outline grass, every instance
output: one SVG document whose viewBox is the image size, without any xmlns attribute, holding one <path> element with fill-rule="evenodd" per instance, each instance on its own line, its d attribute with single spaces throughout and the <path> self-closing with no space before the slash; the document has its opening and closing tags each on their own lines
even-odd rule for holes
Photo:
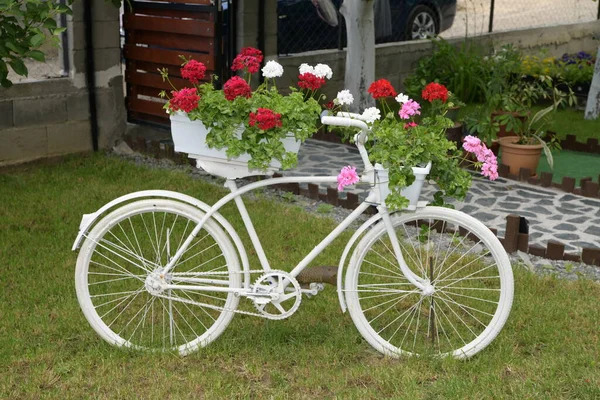
<svg viewBox="0 0 600 400">
<path fill-rule="evenodd" d="M 551 169 L 544 154 L 541 158 L 537 171 L 539 175 L 543 172 L 549 172 L 553 173 L 553 182 L 560 183 L 562 182 L 563 177 L 571 177 L 577 179 L 577 185 L 579 185 L 579 179 L 587 177 L 591 177 L 596 182 L 600 173 L 600 155 L 562 150 L 557 152 L 553 152 L 554 168 Z"/>
<path fill-rule="evenodd" d="M 303 299 L 299 312 L 285 321 L 269 321 L 247 316 L 236 316 L 223 335 L 208 347 L 185 358 L 167 354 L 149 354 L 118 350 L 103 342 L 89 326 L 78 306 L 73 285 L 76 253 L 69 251 L 78 229 L 81 214 L 90 212 L 116 197 L 136 190 L 158 188 L 179 191 L 213 203 L 224 193 L 221 187 L 190 179 L 184 172 L 150 169 L 104 155 L 68 157 L 53 163 L 41 163 L 0 170 L 0 257 L 3 267 L 0 284 L 0 398 L 340 398 L 359 399 L 404 398 L 409 399 L 442 398 L 568 398 L 589 399 L 600 398 L 600 343 L 598 330 L 600 293 L 598 283 L 585 280 L 570 282 L 550 277 L 542 278 L 515 267 L 516 295 L 510 319 L 499 337 L 485 350 L 469 361 L 409 358 L 397 360 L 382 357 L 363 340 L 347 315 L 340 312 L 335 291 L 330 287 L 313 299 Z M 261 197 L 248 203 L 273 268 L 288 269 L 335 225 L 334 221 L 309 215 L 294 205 L 272 202 Z M 315 264 L 336 265 L 348 233 L 325 251 Z M 228 209 L 223 214 L 239 229 L 241 219 Z M 284 219 L 291 223 L 273 224 Z"/>
</svg>

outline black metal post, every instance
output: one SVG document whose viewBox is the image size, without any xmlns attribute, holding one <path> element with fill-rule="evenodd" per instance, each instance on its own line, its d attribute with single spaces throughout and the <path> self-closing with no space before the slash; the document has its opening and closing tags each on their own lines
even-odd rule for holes
<svg viewBox="0 0 600 400">
<path fill-rule="evenodd" d="M 61 35 L 61 46 L 63 58 L 63 76 L 68 76 L 70 70 L 69 55 L 69 48 L 68 35 L 66 29 Z M 63 28 L 67 28 L 67 17 L 65 13 L 61 13 L 60 18 L 60 26 Z M 60 5 L 66 5 L 66 0 L 60 0 Z"/>
<path fill-rule="evenodd" d="M 342 50 L 343 48 L 342 42 L 343 40 L 343 31 L 345 28 L 343 21 L 345 21 L 343 16 L 340 12 L 338 7 L 337 13 L 338 15 L 338 40 L 337 38 L 338 44 L 338 50 Z"/>
<path fill-rule="evenodd" d="M 92 0 L 83 0 L 84 12 L 85 40 L 85 67 L 86 81 L 88 92 L 88 99 L 90 115 L 90 124 L 93 148 L 94 151 L 98 151 L 98 126 L 96 102 L 95 66 L 93 43 L 93 33 L 92 8 Z"/>
<path fill-rule="evenodd" d="M 598 8 L 597 19 L 599 19 L 600 21 L 600 1 L 598 1 Z"/>
<path fill-rule="evenodd" d="M 488 31 L 490 34 L 493 30 L 493 20 L 494 16 L 495 0 L 491 0 L 490 9 L 489 25 L 489 29 Z"/>
<path fill-rule="evenodd" d="M 258 9 L 258 28 L 257 41 L 258 49 L 265 55 L 265 0 L 259 0 Z M 259 79 L 260 83 L 264 83 L 264 78 L 262 74 L 259 74 Z"/>
</svg>

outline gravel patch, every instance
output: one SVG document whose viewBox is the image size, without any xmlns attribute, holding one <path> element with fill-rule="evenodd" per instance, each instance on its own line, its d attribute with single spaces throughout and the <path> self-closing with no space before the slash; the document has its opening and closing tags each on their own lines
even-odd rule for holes
<svg viewBox="0 0 600 400">
<path fill-rule="evenodd" d="M 570 280 L 585 279 L 600 281 L 600 268 L 577 262 L 557 260 L 550 260 L 520 252 L 509 254 L 513 268 L 523 268 L 542 276 L 554 276 L 558 278 Z M 331 219 L 339 223 L 353 211 L 339 207 L 335 207 L 324 202 L 311 199 L 276 189 L 265 188 L 259 192 L 251 192 L 246 196 L 250 199 L 265 199 L 286 203 L 292 206 L 300 207 L 306 211 L 318 217 Z M 168 159 L 158 159 L 135 152 L 122 151 L 116 149 L 107 155 L 127 159 L 138 165 L 159 169 L 170 169 L 181 170 L 194 179 L 200 179 L 222 187 L 224 179 L 213 176 L 200 169 L 187 165 L 179 165 Z M 349 228 L 355 229 L 371 216 L 362 214 Z M 247 180 L 239 179 L 240 186 L 251 182 Z"/>
</svg>

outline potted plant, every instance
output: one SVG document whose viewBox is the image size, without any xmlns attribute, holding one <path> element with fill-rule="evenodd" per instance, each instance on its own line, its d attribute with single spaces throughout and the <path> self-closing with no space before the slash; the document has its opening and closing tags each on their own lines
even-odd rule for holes
<svg viewBox="0 0 600 400">
<path fill-rule="evenodd" d="M 304 64 L 300 68 L 298 88 L 291 87 L 288 94 L 283 94 L 278 90 L 275 80 L 283 74 L 283 67 L 274 61 L 268 61 L 262 70 L 265 81 L 254 90 L 250 86 L 251 76 L 259 71 L 263 57 L 259 49 L 245 48 L 233 61 L 232 70 L 244 72 L 244 77 L 234 76 L 224 83 L 221 91 L 215 88 L 216 76 L 212 76 L 209 82 L 204 82 L 206 68 L 203 64 L 194 60 L 184 60 L 181 72 L 183 77 L 189 80 L 193 87 L 172 91 L 170 99 L 164 91 L 160 94 L 168 100 L 164 107 L 170 115 L 172 132 L 176 151 L 188 153 L 206 172 L 228 178 L 237 178 L 252 175 L 271 174 L 279 168 L 287 169 L 296 165 L 298 151 L 301 143 L 316 132 L 321 107 L 318 102 L 318 91 L 332 75 L 331 69 L 322 63 L 314 67 Z M 168 71 L 162 70 L 163 79 L 168 80 Z"/>
<path fill-rule="evenodd" d="M 414 197 L 409 200 L 410 193 L 406 189 L 415 183 L 416 175 L 427 174 L 437 185 L 440 190 L 435 194 L 433 204 L 444 205 L 444 197 L 464 198 L 471 184 L 471 175 L 460 166 L 466 159 L 455 143 L 447 139 L 446 130 L 455 124 L 445 116 L 452 104 L 448 100 L 448 91 L 442 84 L 430 83 L 423 88 L 421 97 L 430 104 L 422 114 L 420 104 L 401 93 L 397 94 L 389 82 L 383 79 L 374 82 L 368 90 L 377 101 L 379 106 L 366 109 L 360 117 L 369 126 L 370 134 L 366 145 L 372 162 L 379 164 L 385 169 L 389 182 L 389 194 L 385 201 L 387 206 L 393 209 L 401 209 L 415 203 Z M 477 158 L 476 165 L 482 168 L 482 173 L 491 179 L 497 179 L 497 165 L 495 156 L 478 139 L 469 136 L 467 141 L 471 146 L 467 151 L 473 151 Z M 399 107 L 398 113 L 388 102 L 393 96 Z M 417 186 L 416 199 L 421 187 Z M 419 178 L 421 186 L 424 177 Z M 473 141 L 479 141 L 476 146 Z"/>
<path fill-rule="evenodd" d="M 552 104 L 534 113 L 527 114 L 525 119 L 519 119 L 509 114 L 502 116 L 505 123 L 513 128 L 517 136 L 511 136 L 499 138 L 499 142 L 503 164 L 508 166 L 511 174 L 518 175 L 521 168 L 529 168 L 534 176 L 543 150 L 552 169 L 553 165 L 552 148 L 559 148 L 559 145 L 553 137 L 548 143 L 544 138 L 545 129 L 559 106 L 566 104 L 573 105 L 575 102 L 573 91 L 567 94 L 555 87 L 552 90 Z"/>
</svg>

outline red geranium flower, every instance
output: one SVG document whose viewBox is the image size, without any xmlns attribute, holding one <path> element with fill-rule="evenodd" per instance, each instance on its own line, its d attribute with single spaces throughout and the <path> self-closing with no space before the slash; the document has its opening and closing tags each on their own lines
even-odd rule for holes
<svg viewBox="0 0 600 400">
<path fill-rule="evenodd" d="M 232 101 L 239 96 L 242 96 L 247 98 L 251 97 L 251 88 L 245 80 L 237 76 L 231 78 L 224 84 L 223 89 L 225 96 L 227 100 Z"/>
<path fill-rule="evenodd" d="M 324 108 L 330 110 L 334 108 L 335 107 L 335 103 L 332 101 L 330 101 L 324 104 Z"/>
<path fill-rule="evenodd" d="M 415 127 L 418 125 L 414 122 L 409 122 L 404 125 L 404 129 L 408 129 L 414 127 Z"/>
<path fill-rule="evenodd" d="M 325 78 L 320 78 L 313 74 L 308 72 L 299 75 L 299 79 L 298 86 L 305 89 L 317 90 L 325 84 Z"/>
<path fill-rule="evenodd" d="M 177 111 L 181 110 L 187 113 L 198 107 L 198 103 L 201 97 L 197 93 L 196 88 L 185 88 L 178 91 L 172 91 L 173 96 L 169 103 L 169 109 L 173 111 Z"/>
<path fill-rule="evenodd" d="M 200 81 L 205 77 L 206 68 L 204 64 L 195 60 L 189 60 L 181 69 L 181 75 L 184 79 L 188 79 L 191 83 L 196 84 Z"/>
<path fill-rule="evenodd" d="M 247 69 L 251 73 L 255 73 L 259 71 L 261 63 L 263 59 L 263 55 L 261 51 L 257 49 L 251 47 L 247 47 L 242 49 L 241 53 L 237 55 L 233 61 L 231 69 L 235 71 L 240 70 Z"/>
<path fill-rule="evenodd" d="M 275 113 L 270 109 L 264 108 L 258 108 L 257 113 L 251 112 L 249 116 L 249 125 L 252 126 L 258 125 L 258 128 L 264 131 L 276 127 L 282 127 L 281 114 Z"/>
<path fill-rule="evenodd" d="M 429 101 L 429 102 L 433 102 L 434 100 L 439 99 L 444 103 L 447 101 L 448 95 L 448 91 L 446 87 L 438 83 L 432 82 L 425 87 L 422 92 L 422 98 Z"/>
<path fill-rule="evenodd" d="M 396 92 L 391 84 L 388 80 L 384 79 L 380 79 L 372 83 L 369 88 L 367 92 L 371 93 L 373 98 L 377 99 L 385 97 L 395 97 L 397 93 Z"/>
</svg>

